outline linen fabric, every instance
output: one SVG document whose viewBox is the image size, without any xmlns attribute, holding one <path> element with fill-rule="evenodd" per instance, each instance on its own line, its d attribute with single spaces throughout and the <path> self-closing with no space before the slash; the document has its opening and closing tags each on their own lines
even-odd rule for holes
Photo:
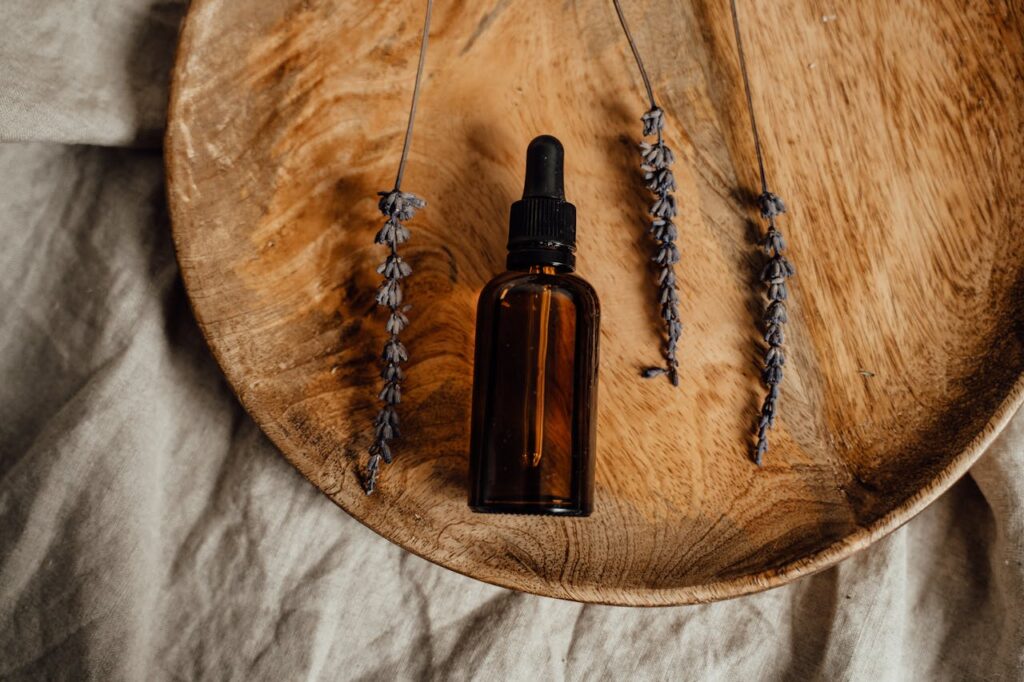
<svg viewBox="0 0 1024 682">
<path fill-rule="evenodd" d="M 461 680 L 703 679 L 714 680 L 1016 680 L 1024 678 L 1024 414 L 1016 417 L 966 478 L 901 530 L 834 568 L 768 592 L 705 606 L 652 609 L 588 606 L 516 593 L 467 579 L 406 553 L 349 518 L 290 467 L 239 406 L 204 345 L 189 309 L 173 254 L 165 204 L 160 143 L 174 42 L 186 4 L 153 0 L 6 1 L 0 5 L 0 498 L 0 679 L 202 680 Z"/>
</svg>

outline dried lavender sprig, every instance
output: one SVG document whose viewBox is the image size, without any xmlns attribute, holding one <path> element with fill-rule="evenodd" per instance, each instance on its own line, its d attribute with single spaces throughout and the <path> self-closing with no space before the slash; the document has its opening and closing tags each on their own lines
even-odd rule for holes
<svg viewBox="0 0 1024 682">
<path fill-rule="evenodd" d="M 389 312 L 385 328 L 388 334 L 381 356 L 383 385 L 377 397 L 383 405 L 374 421 L 374 442 L 370 445 L 365 485 L 367 494 L 372 493 L 375 488 L 381 462 L 390 463 L 392 459 L 391 440 L 399 436 L 399 421 L 397 407 L 401 400 L 403 373 L 400 365 L 408 360 L 408 350 L 398 337 L 408 324 L 401 281 L 412 273 L 412 267 L 398 254 L 398 246 L 408 240 L 410 233 L 404 222 L 412 218 L 417 210 L 425 207 L 425 201 L 415 195 L 403 192 L 396 188 L 388 192 L 380 192 L 379 209 L 386 219 L 374 242 L 388 247 L 389 254 L 376 270 L 384 276 L 376 295 L 377 304 L 387 308 Z"/>
<path fill-rule="evenodd" d="M 787 211 L 783 202 L 776 194 L 766 191 L 759 196 L 758 201 L 762 217 L 768 221 L 768 230 L 761 244 L 769 259 L 762 271 L 760 278 L 767 288 L 768 303 L 763 316 L 764 338 L 768 346 L 765 353 L 762 379 L 768 390 L 763 403 L 757 425 L 757 444 L 755 450 L 755 461 L 759 466 L 768 448 L 767 431 L 774 426 L 778 410 L 778 403 L 785 359 L 783 351 L 784 337 L 783 325 L 788 321 L 786 303 L 788 296 L 786 280 L 796 274 L 793 266 L 783 254 L 786 247 L 783 237 L 776 224 L 776 217 Z"/>
<path fill-rule="evenodd" d="M 420 50 L 409 116 L 400 160 L 393 190 L 379 192 L 378 208 L 387 220 L 375 236 L 375 243 L 388 246 L 389 254 L 376 270 L 384 277 L 375 296 L 377 304 L 390 310 L 385 326 L 388 336 L 381 355 L 383 385 L 377 397 L 383 405 L 374 420 L 374 439 L 370 447 L 364 483 L 365 491 L 369 496 L 375 490 L 381 462 L 391 463 L 393 456 L 391 441 L 399 436 L 399 421 L 397 406 L 401 401 L 403 373 L 400 365 L 408 360 L 408 350 L 398 337 L 409 323 L 405 313 L 409 306 L 402 303 L 404 295 L 401 282 L 412 273 L 412 267 L 399 256 L 398 247 L 409 239 L 411 233 L 404 224 L 426 205 L 425 199 L 400 190 L 408 157 L 427 48 L 432 6 L 432 0 L 427 0 Z"/>
<path fill-rule="evenodd" d="M 763 315 L 764 338 L 768 346 L 764 356 L 762 378 L 767 390 L 757 422 L 757 442 L 754 453 L 754 461 L 759 467 L 769 446 L 767 433 L 774 425 L 778 416 L 780 389 L 785 359 L 783 350 L 784 338 L 783 325 L 788 321 L 786 303 L 789 295 L 786 280 L 795 274 L 794 267 L 783 254 L 786 246 L 781 233 L 776 226 L 776 218 L 786 212 L 786 206 L 778 196 L 769 190 L 759 131 L 757 124 L 743 46 L 736 0 L 730 0 L 730 6 L 739 62 L 760 176 L 761 190 L 758 200 L 761 215 L 769 224 L 761 245 L 769 259 L 762 271 L 760 279 L 766 285 L 768 304 Z"/>
<path fill-rule="evenodd" d="M 654 193 L 655 199 L 650 208 L 651 222 L 649 229 L 657 245 L 652 259 L 659 265 L 658 286 L 658 298 L 660 315 L 665 325 L 665 338 L 663 352 L 665 363 L 664 367 L 650 367 L 643 370 L 642 375 L 647 378 L 666 375 L 674 386 L 679 386 L 677 347 L 682 331 L 678 307 L 679 301 L 675 268 L 680 259 L 680 253 L 676 244 L 678 232 L 673 220 L 678 210 L 673 192 L 677 187 L 670 167 L 674 160 L 673 154 L 663 140 L 664 114 L 660 108 L 654 106 L 643 115 L 644 136 L 656 134 L 656 141 L 652 144 L 643 141 L 640 146 L 642 161 L 641 167 L 648 189 Z"/>
<path fill-rule="evenodd" d="M 682 331 L 678 308 L 679 301 L 675 268 L 681 256 L 675 242 L 679 233 L 673 221 L 678 211 L 674 195 L 676 184 L 670 167 L 674 160 L 674 155 L 663 139 L 665 120 L 664 112 L 657 104 L 649 78 L 621 7 L 619 0 L 613 1 L 619 21 L 635 59 L 649 100 L 649 109 L 642 116 L 644 138 L 655 134 L 655 143 L 641 142 L 640 147 L 642 173 L 647 186 L 656 196 L 650 208 L 651 222 L 649 229 L 656 243 L 655 253 L 652 259 L 660 266 L 658 281 L 659 312 L 665 326 L 665 338 L 663 350 L 665 365 L 646 368 L 640 374 L 646 378 L 666 375 L 674 386 L 679 385 L 677 347 Z"/>
</svg>

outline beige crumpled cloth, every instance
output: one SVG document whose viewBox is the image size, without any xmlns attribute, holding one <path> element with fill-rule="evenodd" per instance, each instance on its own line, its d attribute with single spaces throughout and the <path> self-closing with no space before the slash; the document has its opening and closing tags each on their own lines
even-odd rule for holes
<svg viewBox="0 0 1024 682">
<path fill-rule="evenodd" d="M 1017 417 L 966 478 L 900 531 L 832 569 L 765 593 L 707 606 L 650 609 L 587 606 L 510 592 L 454 574 L 402 551 L 344 514 L 285 462 L 236 402 L 198 334 L 183 290 L 170 241 L 159 144 L 171 55 L 184 4 L 154 0 L 3 1 L 0 6 L 0 451 L 0 675 L 3 679 L 206 680 L 395 679 L 691 679 L 1018 680 L 1024 678 L 1024 414 Z"/>
</svg>

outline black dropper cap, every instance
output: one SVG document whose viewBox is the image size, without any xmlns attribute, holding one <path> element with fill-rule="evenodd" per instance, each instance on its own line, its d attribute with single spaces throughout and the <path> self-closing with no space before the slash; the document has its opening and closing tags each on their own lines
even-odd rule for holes
<svg viewBox="0 0 1024 682">
<path fill-rule="evenodd" d="M 557 138 L 549 135 L 541 135 L 532 140 L 527 150 L 525 186 L 522 199 L 511 205 L 507 265 L 508 269 L 524 269 L 534 265 L 549 265 L 566 272 L 573 271 L 575 264 L 575 206 L 564 199 L 564 148 Z"/>
</svg>

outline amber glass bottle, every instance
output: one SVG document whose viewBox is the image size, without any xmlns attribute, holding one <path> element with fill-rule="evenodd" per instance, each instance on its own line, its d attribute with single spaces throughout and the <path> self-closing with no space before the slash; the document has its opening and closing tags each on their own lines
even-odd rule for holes
<svg viewBox="0 0 1024 682">
<path fill-rule="evenodd" d="M 563 147 L 555 137 L 541 136 L 530 142 L 523 198 L 511 207 L 507 266 L 509 271 L 494 278 L 481 292 L 477 313 L 470 470 L 470 507 L 477 512 L 551 514 L 586 516 L 592 511 L 595 449 L 599 306 L 595 290 L 575 274 L 575 206 L 565 201 L 563 186 Z"/>
</svg>

